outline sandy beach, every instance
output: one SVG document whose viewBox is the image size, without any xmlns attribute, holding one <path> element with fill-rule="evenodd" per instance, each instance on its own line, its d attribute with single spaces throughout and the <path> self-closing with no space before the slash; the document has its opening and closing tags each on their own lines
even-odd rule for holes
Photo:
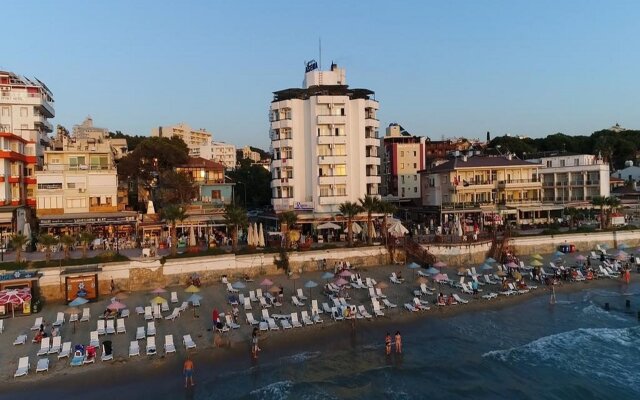
<svg viewBox="0 0 640 400">
<path fill-rule="evenodd" d="M 440 307 L 433 305 L 429 311 L 409 312 L 401 306 L 413 298 L 413 291 L 418 285 L 413 271 L 401 265 L 362 268 L 358 272 L 362 275 L 390 285 L 383 291 L 390 301 L 398 305 L 395 309 L 384 309 L 385 316 L 371 320 L 357 319 L 354 329 L 348 321 L 334 322 L 328 314 L 322 314 L 323 323 L 285 331 L 261 332 L 260 343 L 263 350 L 257 361 L 251 360 L 249 343 L 252 329 L 245 321 L 245 313 L 240 306 L 239 328 L 217 336 L 222 338 L 222 347 L 214 346 L 211 315 L 214 308 L 227 313 L 232 309 L 227 302 L 226 286 L 220 283 L 201 288 L 201 307 L 195 310 L 190 308 L 174 321 L 156 320 L 158 355 L 144 356 L 144 340 L 140 340 L 141 356 L 128 358 L 128 342 L 135 339 L 136 327 L 146 325 L 143 316 L 136 315 L 134 307 L 147 305 L 154 295 L 147 292 L 128 293 L 128 298 L 122 301 L 131 309 L 131 316 L 125 319 L 126 333 L 100 336 L 100 340 L 113 341 L 114 361 L 101 362 L 99 358 L 94 364 L 72 367 L 68 358 L 58 359 L 56 355 L 49 355 L 49 372 L 35 373 L 40 345 L 30 343 L 35 332 L 30 330 L 36 317 L 43 316 L 47 324 L 55 319 L 56 313 L 67 308 L 64 304 L 47 304 L 43 311 L 36 315 L 5 320 L 5 332 L 0 336 L 3 362 L 0 366 L 0 374 L 6 381 L 0 390 L 0 396 L 6 396 L 29 387 L 30 391 L 51 390 L 63 393 L 73 387 L 73 391 L 94 386 L 125 385 L 139 385 L 141 381 L 173 372 L 178 380 L 187 351 L 182 344 L 182 335 L 190 333 L 198 348 L 189 351 L 197 367 L 219 365 L 250 368 L 274 357 L 283 346 L 294 346 L 302 351 L 312 343 L 320 343 L 348 341 L 352 332 L 378 334 L 422 319 L 447 317 L 463 313 L 489 309 L 497 310 L 530 299 L 534 296 L 547 296 L 551 293 L 544 285 L 526 294 L 499 297 L 492 300 L 476 299 L 446 285 L 429 284 L 436 286 L 436 292 L 455 293 L 468 300 L 468 304 Z M 328 299 L 322 292 L 322 271 L 305 272 L 296 282 L 281 275 L 267 276 L 277 285 L 284 286 L 285 302 L 282 307 L 269 309 L 271 314 L 310 311 L 310 300 L 303 308 L 291 305 L 291 295 L 295 287 L 300 288 L 310 279 L 320 284 L 311 290 L 311 299 L 317 299 L 320 304 Z M 62 341 L 70 341 L 74 344 L 88 344 L 90 331 L 96 329 L 97 318 L 104 310 L 110 299 L 88 304 L 92 316 L 90 322 L 78 322 L 75 327 L 67 321 L 61 328 Z M 556 294 L 588 288 L 620 286 L 620 280 L 600 279 L 587 282 L 565 283 L 556 287 Z M 362 304 L 372 313 L 368 290 L 350 288 L 351 304 Z M 19 357 L 28 355 L 31 367 L 29 375 L 13 379 Z M 177 353 L 164 356 L 164 334 L 173 334 Z M 169 292 L 176 290 L 180 303 L 190 295 L 184 292 L 185 287 L 168 287 L 164 297 L 169 298 Z M 400 270 L 406 281 L 400 285 L 389 283 L 389 274 Z M 245 294 L 257 288 L 264 277 L 258 277 L 240 292 Z M 28 334 L 27 344 L 16 346 L 11 344 L 19 334 Z M 254 317 L 260 320 L 261 312 L 258 303 L 252 303 Z M 482 294 L 491 291 L 498 292 L 498 286 L 484 284 Z M 455 278 L 455 268 L 447 268 L 450 278 Z M 434 295 L 422 297 L 434 304 Z M 309 298 L 309 289 L 304 288 L 304 294 Z"/>
</svg>

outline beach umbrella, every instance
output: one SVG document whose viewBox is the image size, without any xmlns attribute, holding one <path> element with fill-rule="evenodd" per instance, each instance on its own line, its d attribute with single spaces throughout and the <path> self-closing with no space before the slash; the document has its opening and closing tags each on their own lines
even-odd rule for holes
<svg viewBox="0 0 640 400">
<path fill-rule="evenodd" d="M 128 294 L 124 292 L 118 292 L 114 297 L 115 299 L 121 301 L 119 300 L 124 300 L 128 298 Z"/>
<path fill-rule="evenodd" d="M 529 265 L 534 266 L 540 266 L 545 265 L 542 262 L 536 259 L 535 259 L 529 263 L 531 264 Z"/>
<path fill-rule="evenodd" d="M 421 268 L 421 265 L 415 262 L 413 262 L 407 265 L 407 267 L 411 269 L 416 269 Z"/>
<path fill-rule="evenodd" d="M 436 275 L 440 273 L 441 272 L 437 269 L 433 267 L 429 267 L 425 272 L 431 275 Z"/>
<path fill-rule="evenodd" d="M 119 310 L 127 308 L 128 307 L 124 304 L 118 301 L 112 301 L 107 307 L 107 309 L 112 310 Z"/>
<path fill-rule="evenodd" d="M 556 251 L 554 254 L 554 257 L 559 258 L 564 257 L 566 254 L 560 251 Z"/>
<path fill-rule="evenodd" d="M 428 279 L 424 277 L 420 276 L 421 277 L 418 277 L 416 281 L 419 285 L 423 284 L 427 284 L 428 283 Z"/>
<path fill-rule="evenodd" d="M 623 250 L 627 249 L 631 246 L 626 245 L 628 244 L 622 243 L 617 246 L 618 249 Z"/>
<path fill-rule="evenodd" d="M 30 300 L 32 296 L 30 288 L 23 288 L 19 289 L 7 289 L 0 291 L 0 305 L 4 305 L 11 304 L 12 312 L 12 317 L 16 317 L 15 316 L 14 306 L 22 304 L 26 301 Z"/>
<path fill-rule="evenodd" d="M 345 278 L 339 277 L 334 283 L 338 286 L 343 286 L 347 284 L 349 282 L 344 279 Z"/>
<path fill-rule="evenodd" d="M 199 295 L 194 293 L 187 299 L 187 303 L 188 302 L 192 303 L 200 301 L 203 297 Z"/>
<path fill-rule="evenodd" d="M 583 255 L 578 255 L 574 258 L 578 261 L 585 261 L 586 259 L 587 258 Z"/>
<path fill-rule="evenodd" d="M 260 286 L 272 286 L 274 283 L 270 280 L 271 279 L 265 278 L 261 281 Z"/>
<path fill-rule="evenodd" d="M 328 271 L 324 273 L 323 273 L 321 277 L 321 279 L 328 280 L 333 278 L 334 276 L 334 274 Z"/>
<path fill-rule="evenodd" d="M 539 255 L 541 254 L 536 253 L 532 255 L 531 254 L 531 258 L 541 260 L 543 260 L 543 256 Z"/>
<path fill-rule="evenodd" d="M 273 285 L 268 291 L 273 294 L 279 294 L 281 289 L 279 286 L 275 285 Z"/>
<path fill-rule="evenodd" d="M 190 227 L 189 238 L 189 245 L 193 247 L 194 246 L 196 246 L 196 241 L 195 232 L 193 226 Z"/>
<path fill-rule="evenodd" d="M 265 246 L 265 239 L 264 234 L 263 225 L 261 222 L 259 226 L 258 239 L 258 246 L 264 248 Z"/>
<path fill-rule="evenodd" d="M 341 277 L 345 277 L 343 278 L 349 277 L 354 274 L 348 270 L 344 270 L 337 274 Z"/>
<path fill-rule="evenodd" d="M 332 222 L 328 222 L 318 225 L 316 229 L 320 230 L 333 229 L 338 229 L 342 228 L 338 225 Z"/>
<path fill-rule="evenodd" d="M 291 280 L 293 280 L 294 284 L 294 292 L 296 289 L 296 280 L 299 279 L 300 279 L 300 275 L 294 273 L 289 276 L 290 281 Z"/>
<path fill-rule="evenodd" d="M 621 252 L 615 256 L 615 259 L 618 261 L 624 261 L 628 259 L 629 257 L 629 255 L 623 252 Z"/>
<path fill-rule="evenodd" d="M 390 235 L 395 237 L 399 237 L 403 236 L 409 232 L 407 228 L 403 226 L 400 222 L 398 222 L 393 224 L 387 229 Z"/>
<path fill-rule="evenodd" d="M 166 303 L 167 301 L 166 299 L 160 296 L 157 296 L 150 300 L 151 305 L 152 304 L 159 304 Z"/>
<path fill-rule="evenodd" d="M 168 292 L 163 288 L 158 287 L 158 288 L 155 289 L 150 293 L 158 295 L 161 294 Z"/>
<path fill-rule="evenodd" d="M 479 268 L 483 271 L 493 270 L 493 266 L 492 266 L 488 264 L 484 264 Z"/>
<path fill-rule="evenodd" d="M 441 261 L 439 261 L 434 264 L 433 263 L 433 267 L 438 268 L 443 268 L 447 267 L 447 264 Z"/>
<path fill-rule="evenodd" d="M 494 258 L 490 257 L 486 259 L 485 262 L 486 263 L 494 263 L 497 261 Z"/>
<path fill-rule="evenodd" d="M 518 265 L 513 262 L 509 262 L 509 263 L 505 265 L 509 268 L 515 269 L 519 267 Z"/>
<path fill-rule="evenodd" d="M 311 288 L 317 287 L 318 285 L 315 281 L 311 280 L 308 280 L 304 285 L 305 287 L 309 289 L 309 298 L 311 298 Z"/>
<path fill-rule="evenodd" d="M 86 299 L 81 297 L 77 297 L 68 304 L 70 306 L 78 306 L 83 305 L 89 302 L 90 301 Z"/>
<path fill-rule="evenodd" d="M 435 275 L 433 279 L 438 282 L 444 281 L 448 279 L 446 275 L 444 274 L 438 273 L 440 274 Z"/>
<path fill-rule="evenodd" d="M 195 293 L 200 292 L 200 289 L 197 287 L 193 285 L 191 285 L 185 289 L 185 292 L 190 293 Z"/>
<path fill-rule="evenodd" d="M 246 286 L 243 282 L 239 281 L 236 282 L 232 284 L 232 286 L 235 289 L 242 289 L 246 288 Z M 265 286 L 267 286 L 266 284 Z"/>
</svg>

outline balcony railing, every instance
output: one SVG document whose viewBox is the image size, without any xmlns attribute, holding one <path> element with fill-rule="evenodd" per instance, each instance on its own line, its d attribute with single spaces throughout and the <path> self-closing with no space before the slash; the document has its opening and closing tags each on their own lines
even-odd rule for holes
<svg viewBox="0 0 640 400">
<path fill-rule="evenodd" d="M 534 179 L 515 179 L 499 180 L 498 183 L 501 184 L 512 184 L 531 183 L 537 183 L 541 182 L 540 179 L 532 178 Z"/>
<path fill-rule="evenodd" d="M 102 165 L 71 164 L 45 164 L 41 172 L 46 172 L 53 173 L 67 171 L 101 171 L 103 172 L 116 171 L 116 168 L 112 166 Z"/>
</svg>

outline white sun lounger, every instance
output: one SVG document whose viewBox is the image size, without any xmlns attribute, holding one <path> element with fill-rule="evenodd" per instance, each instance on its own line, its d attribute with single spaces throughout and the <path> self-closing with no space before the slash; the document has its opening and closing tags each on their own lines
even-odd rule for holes
<svg viewBox="0 0 640 400">
<path fill-rule="evenodd" d="M 380 299 L 387 298 L 387 296 L 383 294 L 381 289 L 379 288 L 375 288 L 375 292 L 378 298 Z"/>
<path fill-rule="evenodd" d="M 405 303 L 404 306 L 408 311 L 415 312 L 419 311 L 419 309 L 412 304 L 410 303 Z"/>
<path fill-rule="evenodd" d="M 244 310 L 251 310 L 252 308 L 250 300 L 250 298 L 246 297 L 245 297 L 243 301 Z"/>
<path fill-rule="evenodd" d="M 151 306 L 145 306 L 144 309 L 144 319 L 147 320 L 151 320 L 153 319 L 152 308 Z"/>
<path fill-rule="evenodd" d="M 109 334 L 113 334 L 116 332 L 115 327 L 115 321 L 112 319 L 106 321 L 106 333 Z"/>
<path fill-rule="evenodd" d="M 136 340 L 141 340 L 145 339 L 146 335 L 145 333 L 145 329 L 142 325 L 142 327 L 137 327 L 136 334 Z"/>
<path fill-rule="evenodd" d="M 322 305 L 322 309 L 324 313 L 331 314 L 331 309 L 328 304 L 329 303 L 323 302 Z"/>
<path fill-rule="evenodd" d="M 281 319 L 280 321 L 280 325 L 281 324 L 283 329 L 290 329 L 293 327 L 287 319 Z"/>
<path fill-rule="evenodd" d="M 498 297 L 498 294 L 493 292 L 492 292 L 482 295 L 482 298 L 489 300 L 493 299 Z"/>
<path fill-rule="evenodd" d="M 120 315 L 121 318 L 128 318 L 130 314 L 130 310 L 128 309 L 122 309 Z"/>
<path fill-rule="evenodd" d="M 227 288 L 227 292 L 232 293 L 237 293 L 240 292 L 236 289 L 232 287 L 231 283 L 228 283 L 226 284 Z"/>
<path fill-rule="evenodd" d="M 70 314 L 69 320 L 70 324 L 71 322 L 75 322 L 79 321 L 79 317 L 77 313 L 72 313 L 74 314 Z"/>
<path fill-rule="evenodd" d="M 249 297 L 251 302 L 257 302 L 259 301 L 257 297 L 256 296 L 255 291 L 249 291 Z"/>
<path fill-rule="evenodd" d="M 107 361 L 111 361 L 114 359 L 113 354 L 113 348 L 111 352 L 112 353 L 107 354 L 106 351 L 104 343 L 101 347 L 101 361 L 103 362 Z"/>
<path fill-rule="evenodd" d="M 189 303 L 185 301 L 184 300 L 179 308 L 181 313 L 182 312 L 183 312 L 187 310 L 188 306 Z"/>
<path fill-rule="evenodd" d="M 331 315 L 334 320 L 339 321 L 344 319 L 344 318 L 341 311 L 336 307 L 332 307 L 331 310 Z"/>
<path fill-rule="evenodd" d="M 268 303 L 267 302 L 265 298 L 266 297 L 259 297 L 259 301 L 262 308 L 270 308 L 272 305 Z"/>
<path fill-rule="evenodd" d="M 325 322 L 321 319 L 321 318 L 319 314 L 316 312 L 312 311 L 311 313 L 311 317 L 312 321 L 316 324 Z"/>
<path fill-rule="evenodd" d="M 311 325 L 315 324 L 313 322 L 306 311 L 301 311 L 301 318 L 304 325 Z"/>
<path fill-rule="evenodd" d="M 69 340 L 68 342 L 64 342 L 62 345 L 62 349 L 58 355 L 58 359 L 62 358 L 69 357 L 69 356 L 71 352 L 71 343 Z"/>
<path fill-rule="evenodd" d="M 171 353 L 175 353 L 176 352 L 175 343 L 174 345 L 173 335 L 169 334 L 170 335 L 165 335 L 165 339 L 164 350 L 165 354 Z"/>
<path fill-rule="evenodd" d="M 188 351 L 188 349 L 196 348 L 196 344 L 191 337 L 191 335 L 189 334 L 183 336 L 183 343 L 185 347 Z"/>
<path fill-rule="evenodd" d="M 226 314 L 228 315 L 225 315 L 226 324 L 232 329 L 236 329 L 240 328 L 240 325 L 234 322 L 231 316 L 232 315 Z"/>
<path fill-rule="evenodd" d="M 292 301 L 293 305 L 300 307 L 302 307 L 306 305 L 300 301 L 297 297 L 298 296 L 292 296 Z"/>
<path fill-rule="evenodd" d="M 123 318 L 118 318 L 116 321 L 116 333 L 126 333 L 126 329 L 125 325 L 124 320 Z"/>
<path fill-rule="evenodd" d="M 15 340 L 14 339 L 13 345 L 21 345 L 25 344 L 27 339 L 27 335 L 23 334 L 20 335 L 19 334 Z"/>
<path fill-rule="evenodd" d="M 23 376 L 28 374 L 29 368 L 30 367 L 29 362 L 29 357 L 27 356 L 28 357 L 23 357 L 19 358 L 18 365 L 17 369 L 14 375 L 14 378 L 17 377 Z"/>
<path fill-rule="evenodd" d="M 147 337 L 146 344 L 146 355 L 155 355 L 156 353 L 156 348 L 155 337 L 151 336 L 152 337 Z"/>
<path fill-rule="evenodd" d="M 172 313 L 165 317 L 166 320 L 170 320 L 174 321 L 176 318 L 180 316 L 180 309 L 179 307 L 175 307 L 172 311 Z"/>
<path fill-rule="evenodd" d="M 82 315 L 80 319 L 80 322 L 88 322 L 90 319 L 90 309 L 89 307 L 85 307 L 84 309 L 83 307 Z"/>
<path fill-rule="evenodd" d="M 364 305 L 359 305 L 358 308 L 359 314 L 363 316 L 363 317 L 367 319 L 371 319 L 373 317 L 366 309 Z"/>
<path fill-rule="evenodd" d="M 64 313 L 62 312 L 58 312 L 57 314 L 56 321 L 51 325 L 58 327 L 64 324 L 65 320 Z"/>
<path fill-rule="evenodd" d="M 384 316 L 384 313 L 381 311 L 379 303 L 375 300 L 372 300 L 372 305 L 374 314 L 376 317 L 380 317 Z"/>
<path fill-rule="evenodd" d="M 159 304 L 155 304 L 153 307 L 153 312 L 152 310 L 153 318 L 156 319 L 161 319 L 163 318 L 161 312 L 161 305 Z M 164 302 L 163 304 L 165 304 Z"/>
<path fill-rule="evenodd" d="M 161 311 L 164 312 L 168 312 L 170 308 L 169 309 L 169 304 L 166 302 L 162 302 L 160 306 L 161 306 Z M 157 318 L 161 319 L 162 317 L 162 315 L 158 313 L 158 314 L 155 315 L 155 318 Z"/>
<path fill-rule="evenodd" d="M 43 339 L 42 337 L 40 344 L 40 348 L 37 353 L 38 356 L 44 355 L 48 354 L 48 353 L 50 349 L 50 337 L 44 337 Z"/>
<path fill-rule="evenodd" d="M 91 331 L 90 334 L 90 343 L 88 343 L 92 346 L 97 347 L 99 346 L 99 341 L 98 336 L 99 336 L 97 331 Z"/>
<path fill-rule="evenodd" d="M 97 321 L 97 329 L 98 335 L 104 335 L 105 333 L 105 320 L 100 319 L 100 320 Z"/>
<path fill-rule="evenodd" d="M 303 326 L 299 321 L 297 312 L 292 312 L 290 315 L 291 319 L 291 323 L 294 328 L 300 328 Z"/>
<path fill-rule="evenodd" d="M 454 293 L 453 296 L 454 299 L 459 303 L 463 304 L 467 304 L 469 301 L 458 296 L 459 295 Z"/>
<path fill-rule="evenodd" d="M 422 303 L 419 298 L 415 297 L 414 296 L 413 301 L 414 306 L 420 310 L 425 311 L 430 309 L 430 307 L 429 306 Z"/>
<path fill-rule="evenodd" d="M 140 353 L 139 344 L 137 340 L 132 340 L 131 342 L 130 340 L 129 353 L 129 357 L 135 356 L 139 356 Z"/>
<path fill-rule="evenodd" d="M 40 358 L 37 363 L 36 369 L 36 373 L 48 371 L 49 367 L 49 359 L 47 358 Z"/>
<path fill-rule="evenodd" d="M 246 313 L 246 320 L 248 324 L 253 325 L 259 325 L 259 321 L 255 320 L 255 319 L 252 314 L 253 313 Z"/>
<path fill-rule="evenodd" d="M 155 336 L 156 332 L 155 323 L 154 321 L 151 321 L 147 323 L 147 336 Z"/>
<path fill-rule="evenodd" d="M 43 324 L 43 317 L 37 317 L 34 322 L 34 324 L 31 328 L 32 331 L 36 331 L 40 329 L 40 325 Z"/>
<path fill-rule="evenodd" d="M 395 304 L 391 303 L 388 299 L 384 298 L 383 297 L 382 302 L 386 307 L 391 308 L 395 308 L 398 306 Z"/>
<path fill-rule="evenodd" d="M 297 296 L 300 300 L 305 301 L 307 300 L 307 298 L 304 294 L 302 288 L 298 288 L 297 291 Z"/>
<path fill-rule="evenodd" d="M 179 303 L 177 295 L 177 292 L 173 291 L 175 292 L 171 292 L 170 297 L 170 301 L 175 304 Z"/>
<path fill-rule="evenodd" d="M 141 315 L 145 315 L 145 308 L 141 306 L 138 306 L 135 308 L 136 314 Z"/>
<path fill-rule="evenodd" d="M 401 284 L 402 282 L 402 281 L 398 279 L 395 272 L 393 273 L 392 273 L 390 277 L 390 281 L 395 284 Z"/>
<path fill-rule="evenodd" d="M 53 337 L 51 346 L 48 352 L 48 354 L 55 354 L 60 352 L 62 344 L 61 340 L 61 336 L 57 336 Z"/>
</svg>

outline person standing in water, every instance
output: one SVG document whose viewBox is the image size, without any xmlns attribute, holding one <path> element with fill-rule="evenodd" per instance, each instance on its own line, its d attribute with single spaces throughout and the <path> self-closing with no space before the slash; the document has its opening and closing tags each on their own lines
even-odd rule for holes
<svg viewBox="0 0 640 400">
<path fill-rule="evenodd" d="M 257 360 L 257 354 L 260 349 L 258 345 L 258 328 L 254 328 L 252 334 L 252 345 L 251 343 L 252 349 L 252 357 Z"/>
<path fill-rule="evenodd" d="M 386 351 L 386 355 L 390 355 L 391 353 L 391 337 L 390 333 L 387 333 L 385 337 L 385 343 Z"/>
<path fill-rule="evenodd" d="M 189 387 L 188 386 L 188 382 L 190 381 L 191 386 L 195 386 L 193 379 L 194 364 L 191 360 L 189 355 L 187 355 L 187 357 L 184 363 L 183 368 L 183 373 L 185 381 L 185 388 Z"/>
<path fill-rule="evenodd" d="M 402 352 L 402 339 L 399 331 L 397 331 L 395 335 L 395 349 L 397 354 L 403 353 Z"/>
</svg>

